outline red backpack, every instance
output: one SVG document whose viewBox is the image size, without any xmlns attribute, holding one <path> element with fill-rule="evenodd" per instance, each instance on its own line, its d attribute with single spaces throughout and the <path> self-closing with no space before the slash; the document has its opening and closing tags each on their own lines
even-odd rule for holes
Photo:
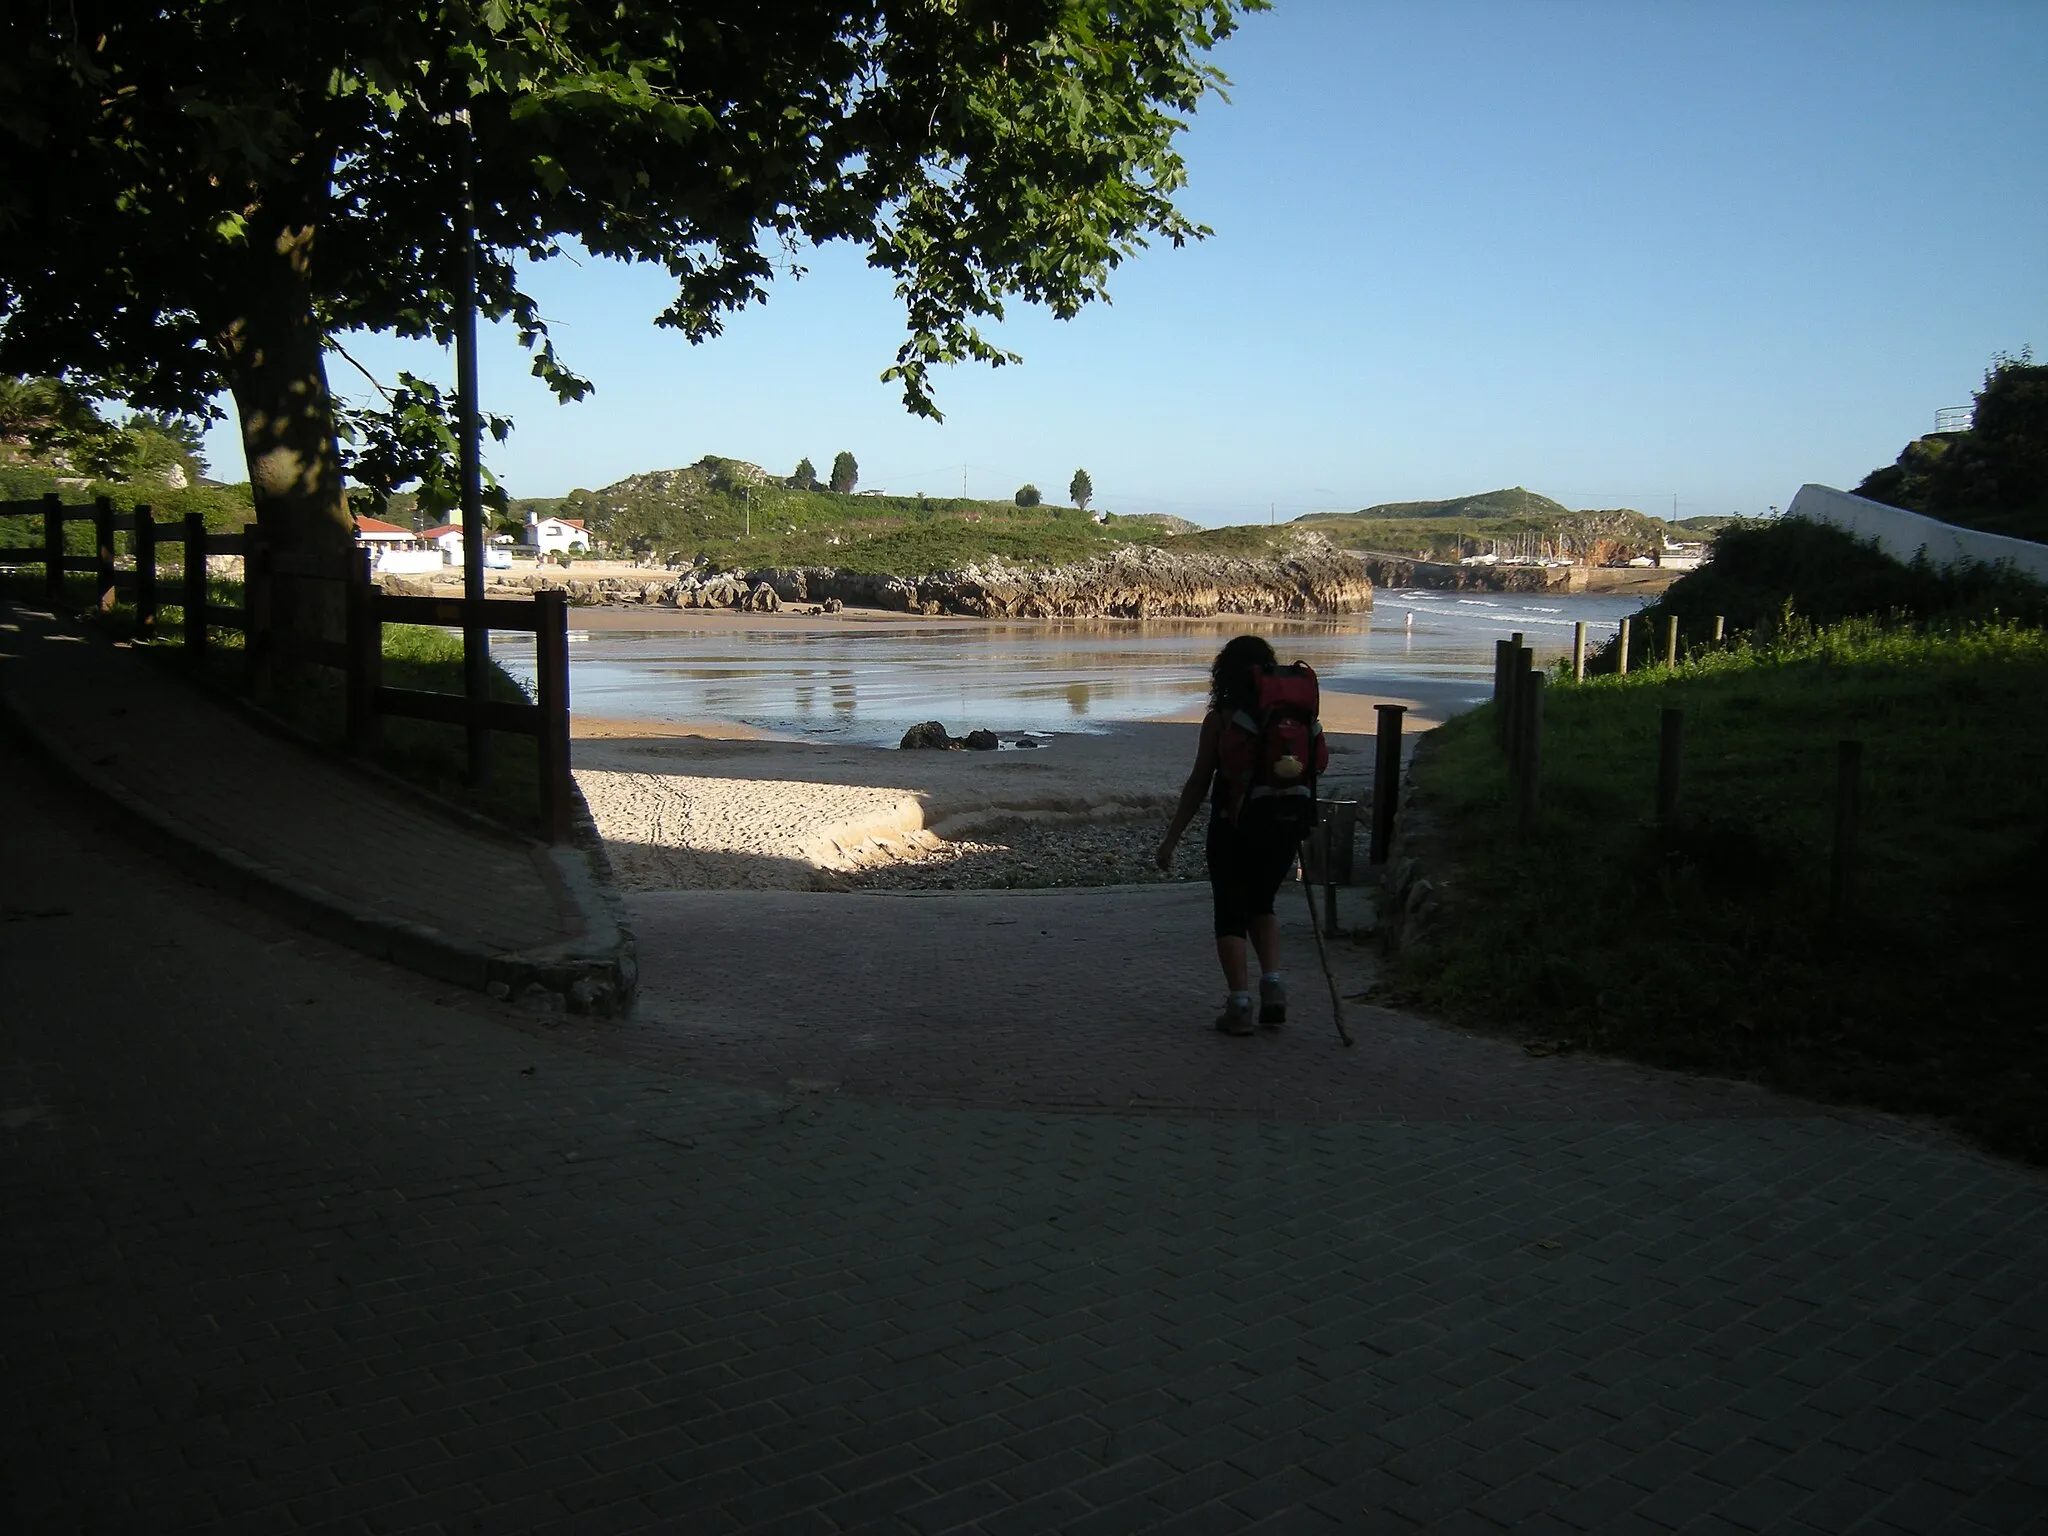
<svg viewBox="0 0 2048 1536">
<path fill-rule="evenodd" d="M 1318 820 L 1316 777 L 1328 767 L 1329 750 L 1319 722 L 1319 688 L 1315 672 L 1305 662 L 1258 666 L 1254 670 L 1254 704 L 1228 713 L 1218 741 L 1219 769 L 1225 784 L 1225 813 L 1236 823 L 1303 835 Z"/>
</svg>

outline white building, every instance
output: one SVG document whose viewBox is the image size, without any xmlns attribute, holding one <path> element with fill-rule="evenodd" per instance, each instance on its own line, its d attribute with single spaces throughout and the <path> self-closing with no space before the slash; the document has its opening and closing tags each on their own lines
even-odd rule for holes
<svg viewBox="0 0 2048 1536">
<path fill-rule="evenodd" d="M 522 547 L 544 554 L 577 550 L 588 552 L 591 547 L 591 539 L 583 521 L 552 516 L 538 516 L 530 512 L 520 542 Z"/>
</svg>

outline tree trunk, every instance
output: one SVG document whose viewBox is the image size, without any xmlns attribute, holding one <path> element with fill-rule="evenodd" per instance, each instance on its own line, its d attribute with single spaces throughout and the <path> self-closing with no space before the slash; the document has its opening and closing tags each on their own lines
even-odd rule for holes
<svg viewBox="0 0 2048 1536">
<path fill-rule="evenodd" d="M 309 274 L 315 227 L 310 219 L 293 218 L 277 229 L 268 242 L 253 237 L 246 257 L 229 278 L 235 311 L 216 329 L 226 377 L 237 407 L 258 523 L 275 552 L 316 557 L 338 573 L 353 542 L 353 526 L 346 500 L 324 360 L 323 332 L 314 315 Z M 341 641 L 345 619 L 340 588 L 329 583 L 287 579 L 276 583 L 273 600 L 274 621 L 280 629 L 311 638 Z"/>
</svg>

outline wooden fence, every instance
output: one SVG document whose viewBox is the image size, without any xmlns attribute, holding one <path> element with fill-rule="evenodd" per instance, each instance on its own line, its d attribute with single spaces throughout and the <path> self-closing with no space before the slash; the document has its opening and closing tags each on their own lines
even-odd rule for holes
<svg viewBox="0 0 2048 1536">
<path fill-rule="evenodd" d="M 0 564 L 42 567 L 45 600 L 54 608 L 64 606 L 67 573 L 92 575 L 92 605 L 104 612 L 124 593 L 133 601 L 139 634 L 157 637 L 160 605 L 180 606 L 183 659 L 196 669 L 205 659 L 210 628 L 235 628 L 243 633 L 251 695 L 266 701 L 278 656 L 342 672 L 344 679 L 348 750 L 365 757 L 375 752 L 382 717 L 398 716 L 533 736 L 538 740 L 541 821 L 549 842 L 569 839 L 573 796 L 569 767 L 569 690 L 565 593 L 541 591 L 532 599 L 482 599 L 446 599 L 386 595 L 371 581 L 368 550 L 355 549 L 338 562 L 273 551 L 254 523 L 236 533 L 208 533 L 199 514 L 188 514 L 179 522 L 158 522 L 147 505 L 120 516 L 105 497 L 89 507 L 66 505 L 52 494 L 37 501 L 0 502 L 0 517 L 41 521 L 41 544 L 0 548 Z M 390 687 L 382 682 L 382 625 L 390 622 L 463 628 L 475 618 L 481 628 L 532 633 L 535 637 L 537 700 L 523 703 Z M 287 631 L 273 624 L 274 594 L 279 581 L 323 582 L 338 588 L 345 613 L 345 639 L 339 642 Z M 211 602 L 207 584 L 208 555 L 238 555 L 244 560 L 243 602 L 239 607 Z M 173 596 L 159 578 L 158 555 L 168 545 L 182 549 L 182 571 Z M 71 523 L 90 523 L 95 531 L 92 554 L 67 554 L 64 529 Z M 127 533 L 134 568 L 120 569 L 115 541 Z"/>
</svg>

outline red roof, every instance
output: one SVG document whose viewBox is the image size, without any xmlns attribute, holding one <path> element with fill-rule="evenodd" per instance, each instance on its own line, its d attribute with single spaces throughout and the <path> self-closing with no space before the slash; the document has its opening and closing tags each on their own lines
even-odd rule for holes
<svg viewBox="0 0 2048 1536">
<path fill-rule="evenodd" d="M 450 523 L 423 530 L 417 536 L 426 540 L 436 540 L 452 533 L 458 535 L 462 534 L 462 525 Z"/>
<path fill-rule="evenodd" d="M 398 536 L 409 538 L 414 536 L 412 529 L 367 516 L 359 516 L 356 520 L 357 530 L 360 534 L 380 536 Z"/>
<path fill-rule="evenodd" d="M 537 521 L 553 521 L 580 531 L 587 531 L 583 520 L 577 519 L 571 519 L 550 515 L 548 517 L 537 519 Z"/>
</svg>

